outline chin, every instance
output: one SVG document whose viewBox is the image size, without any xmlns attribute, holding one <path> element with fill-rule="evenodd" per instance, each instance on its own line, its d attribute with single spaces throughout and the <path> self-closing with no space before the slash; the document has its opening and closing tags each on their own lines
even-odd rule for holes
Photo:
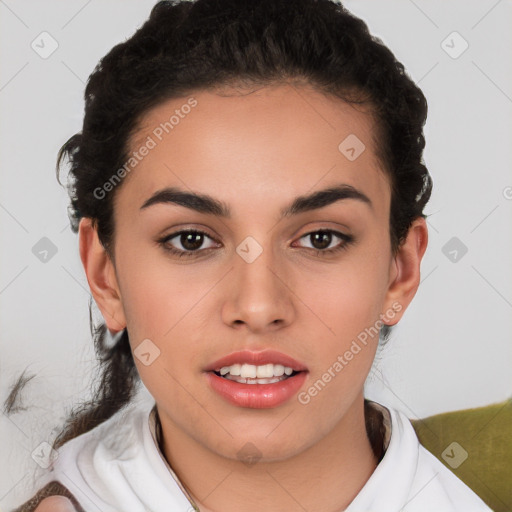
<svg viewBox="0 0 512 512">
<path fill-rule="evenodd" d="M 296 429 L 291 429 L 287 430 L 283 429 L 279 432 L 273 431 L 277 425 L 273 424 L 270 428 L 261 428 L 246 429 L 243 435 L 235 436 L 221 443 L 211 442 L 210 446 L 214 445 L 216 447 L 211 449 L 219 455 L 228 459 L 242 462 L 248 466 L 251 466 L 257 463 L 272 463 L 286 460 L 298 455 L 307 449 L 317 441 L 313 433 L 310 439 L 300 438 Z"/>
</svg>

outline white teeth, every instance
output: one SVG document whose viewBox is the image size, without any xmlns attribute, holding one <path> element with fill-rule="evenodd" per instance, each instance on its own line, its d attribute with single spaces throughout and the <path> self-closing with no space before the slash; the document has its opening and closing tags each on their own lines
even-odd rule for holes
<svg viewBox="0 0 512 512">
<path fill-rule="evenodd" d="M 267 378 L 253 378 L 255 379 L 248 378 L 244 378 L 237 376 L 232 376 L 228 373 L 225 377 L 226 379 L 235 381 L 239 383 L 248 384 L 270 384 L 274 383 L 279 382 L 286 379 L 286 376 Z"/>
<path fill-rule="evenodd" d="M 273 377 L 273 364 L 265 364 L 267 365 L 257 366 L 256 371 L 256 377 L 259 378 L 269 378 Z"/>
<path fill-rule="evenodd" d="M 234 376 L 238 376 L 244 379 L 272 379 L 273 377 L 290 376 L 294 371 L 291 367 L 286 367 L 280 364 L 270 364 L 261 365 L 257 366 L 248 364 L 236 364 L 229 366 L 222 367 L 219 371 L 221 375 L 225 377 Z"/>
<path fill-rule="evenodd" d="M 229 372 L 230 374 L 235 376 L 239 376 L 241 371 L 241 365 L 239 364 L 235 364 L 230 367 L 227 368 L 229 368 Z"/>
<path fill-rule="evenodd" d="M 283 365 L 277 364 L 278 365 L 274 365 L 273 372 L 274 376 L 281 376 L 283 375 L 285 371 L 285 367 Z"/>
<path fill-rule="evenodd" d="M 241 368 L 240 377 L 245 378 L 256 378 L 257 374 L 257 367 L 253 365 L 245 364 L 243 364 Z"/>
</svg>

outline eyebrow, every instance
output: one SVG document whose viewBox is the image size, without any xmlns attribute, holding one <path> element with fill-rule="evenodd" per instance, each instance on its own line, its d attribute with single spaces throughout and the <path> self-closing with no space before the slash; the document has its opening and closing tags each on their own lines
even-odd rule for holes
<svg viewBox="0 0 512 512">
<path fill-rule="evenodd" d="M 231 211 L 227 204 L 208 195 L 185 191 L 175 187 L 169 187 L 157 191 L 148 199 L 143 204 L 140 209 L 142 210 L 157 204 L 173 204 L 185 207 L 201 213 L 209 214 L 225 218 L 231 218 Z M 280 210 L 281 217 L 287 217 L 309 211 L 322 208 L 342 200 L 350 199 L 359 201 L 367 205 L 372 209 L 372 202 L 365 194 L 350 185 L 344 184 L 340 184 L 329 188 L 317 191 L 307 195 L 296 197 L 291 204 Z"/>
</svg>

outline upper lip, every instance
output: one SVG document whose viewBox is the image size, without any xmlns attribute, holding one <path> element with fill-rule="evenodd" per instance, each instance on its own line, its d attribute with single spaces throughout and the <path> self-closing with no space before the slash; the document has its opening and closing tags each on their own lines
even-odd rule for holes
<svg viewBox="0 0 512 512">
<path fill-rule="evenodd" d="M 227 366 L 230 366 L 234 364 L 250 364 L 255 366 L 269 364 L 280 364 L 286 367 L 290 367 L 295 371 L 307 371 L 307 367 L 289 356 L 285 354 L 272 350 L 266 350 L 255 352 L 244 350 L 240 351 L 234 352 L 217 360 L 206 367 L 204 371 L 215 371 Z"/>
</svg>

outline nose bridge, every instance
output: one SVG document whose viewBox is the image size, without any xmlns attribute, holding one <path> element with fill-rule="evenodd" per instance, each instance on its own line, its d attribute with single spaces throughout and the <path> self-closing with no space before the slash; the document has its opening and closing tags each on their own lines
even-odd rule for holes
<svg viewBox="0 0 512 512">
<path fill-rule="evenodd" d="M 238 259 L 235 259 L 234 271 L 239 281 L 239 294 L 245 296 L 247 300 L 261 302 L 260 308 L 264 304 L 269 304 L 276 299 L 276 294 L 279 292 L 276 280 L 275 270 L 271 272 L 276 263 L 271 244 L 266 242 L 265 247 L 261 245 L 252 237 L 249 237 L 236 248 Z"/>
<path fill-rule="evenodd" d="M 231 280 L 229 298 L 226 306 L 225 321 L 231 324 L 245 323 L 250 330 L 261 330 L 273 325 L 283 325 L 288 323 L 292 320 L 293 310 L 289 291 L 285 284 L 284 276 L 280 275 L 283 271 L 283 266 L 279 264 L 278 258 L 268 242 L 262 245 L 252 237 L 248 237 L 237 246 Z"/>
</svg>

